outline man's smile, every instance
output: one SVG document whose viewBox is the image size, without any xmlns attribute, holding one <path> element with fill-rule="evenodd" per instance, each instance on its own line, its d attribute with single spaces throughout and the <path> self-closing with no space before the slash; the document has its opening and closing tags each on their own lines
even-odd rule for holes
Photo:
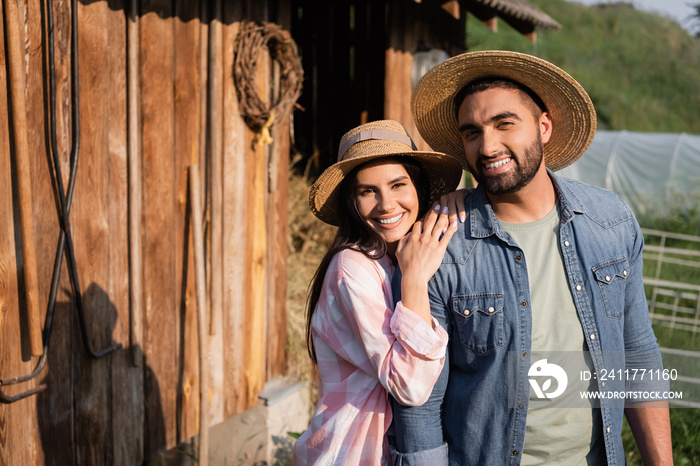
<svg viewBox="0 0 700 466">
<path fill-rule="evenodd" d="M 508 158 L 497 161 L 496 162 L 488 163 L 484 165 L 487 170 L 490 170 L 495 169 L 501 166 L 506 164 L 512 160 L 509 156 Z"/>
</svg>

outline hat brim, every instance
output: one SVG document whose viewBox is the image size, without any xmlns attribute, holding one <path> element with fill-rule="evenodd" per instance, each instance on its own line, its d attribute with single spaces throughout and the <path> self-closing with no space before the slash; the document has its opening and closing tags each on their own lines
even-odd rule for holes
<svg viewBox="0 0 700 466">
<path fill-rule="evenodd" d="M 417 84 L 412 94 L 411 108 L 416 125 L 421 135 L 432 149 L 458 158 L 465 170 L 469 171 L 455 113 L 454 102 L 455 95 L 467 84 L 477 79 L 487 77 L 502 77 L 526 85 L 542 99 L 553 122 L 553 130 L 549 142 L 544 145 L 544 156 L 547 167 L 554 171 L 564 168 L 580 158 L 592 142 L 597 126 L 595 109 L 590 98 L 581 85 L 563 70 L 544 60 L 526 54 L 503 51 L 482 51 L 462 54 L 451 58 L 439 64 L 426 73 Z"/>
<path fill-rule="evenodd" d="M 309 195 L 309 205 L 312 211 L 318 218 L 326 223 L 337 226 L 340 224 L 340 215 L 343 210 L 340 205 L 342 195 L 340 186 L 343 179 L 355 168 L 362 164 L 374 160 L 394 156 L 401 156 L 413 158 L 423 167 L 429 183 L 429 196 L 431 204 L 441 196 L 457 189 L 462 173 L 461 163 L 455 158 L 447 154 L 425 151 L 411 151 L 409 152 L 402 152 L 362 156 L 336 163 L 325 170 L 311 187 Z"/>
</svg>

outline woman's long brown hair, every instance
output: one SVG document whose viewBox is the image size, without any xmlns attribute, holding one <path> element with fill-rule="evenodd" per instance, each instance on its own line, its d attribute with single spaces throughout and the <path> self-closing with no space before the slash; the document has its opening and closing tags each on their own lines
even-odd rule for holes
<svg viewBox="0 0 700 466">
<path fill-rule="evenodd" d="M 311 330 L 312 317 L 322 292 L 325 276 L 332 258 L 343 249 L 354 249 L 361 252 L 370 259 L 377 260 L 383 257 L 387 251 L 386 242 L 363 221 L 358 212 L 354 200 L 354 190 L 357 172 L 367 164 L 363 164 L 352 170 L 343 180 L 340 187 L 344 203 L 341 202 L 340 223 L 333 241 L 323 258 L 310 283 L 306 309 L 306 332 L 307 348 L 313 363 L 317 362 Z M 419 201 L 419 219 L 429 207 L 428 181 L 424 171 L 419 163 L 410 157 L 392 156 L 382 160 L 392 160 L 402 165 L 408 174 L 416 189 Z"/>
</svg>

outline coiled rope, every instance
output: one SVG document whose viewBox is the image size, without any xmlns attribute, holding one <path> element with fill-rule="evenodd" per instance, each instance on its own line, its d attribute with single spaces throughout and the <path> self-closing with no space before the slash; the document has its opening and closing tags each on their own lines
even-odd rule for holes
<svg viewBox="0 0 700 466">
<path fill-rule="evenodd" d="M 241 115 L 249 128 L 258 134 L 257 138 L 259 142 L 268 143 L 272 141 L 269 134 L 269 128 L 273 125 L 275 120 L 280 121 L 285 118 L 301 93 L 303 78 L 303 69 L 299 58 L 296 44 L 288 33 L 275 23 L 258 23 L 247 21 L 242 21 L 234 46 L 233 76 L 236 87 Z M 272 97 L 269 103 L 260 97 L 255 87 L 255 76 L 257 69 L 257 61 L 264 48 L 268 49 L 270 58 L 280 64 L 279 90 L 277 95 Z"/>
</svg>

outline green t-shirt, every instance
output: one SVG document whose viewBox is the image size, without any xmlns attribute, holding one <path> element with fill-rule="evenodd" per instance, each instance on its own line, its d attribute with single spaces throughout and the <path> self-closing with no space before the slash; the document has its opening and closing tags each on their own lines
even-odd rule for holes
<svg viewBox="0 0 700 466">
<path fill-rule="evenodd" d="M 556 392 L 557 382 L 543 383 L 547 378 L 530 377 L 531 388 L 527 416 L 525 442 L 521 461 L 522 465 L 548 464 L 565 465 L 595 465 L 606 464 L 605 447 L 602 432 L 602 422 L 599 408 L 593 408 L 591 402 L 581 400 L 580 392 L 590 390 L 591 382 L 582 380 L 578 373 L 581 368 L 592 370 L 592 362 L 589 357 L 582 327 L 575 306 L 565 271 L 559 240 L 559 204 L 543 219 L 528 223 L 514 223 L 500 222 L 503 228 L 521 248 L 526 262 L 531 295 L 532 319 L 532 338 L 531 359 L 534 366 L 537 362 L 546 359 L 546 364 L 558 364 L 568 375 L 566 388 L 562 393 L 551 398 L 546 395 Z M 532 385 L 532 379 L 537 380 L 538 393 Z"/>
</svg>

